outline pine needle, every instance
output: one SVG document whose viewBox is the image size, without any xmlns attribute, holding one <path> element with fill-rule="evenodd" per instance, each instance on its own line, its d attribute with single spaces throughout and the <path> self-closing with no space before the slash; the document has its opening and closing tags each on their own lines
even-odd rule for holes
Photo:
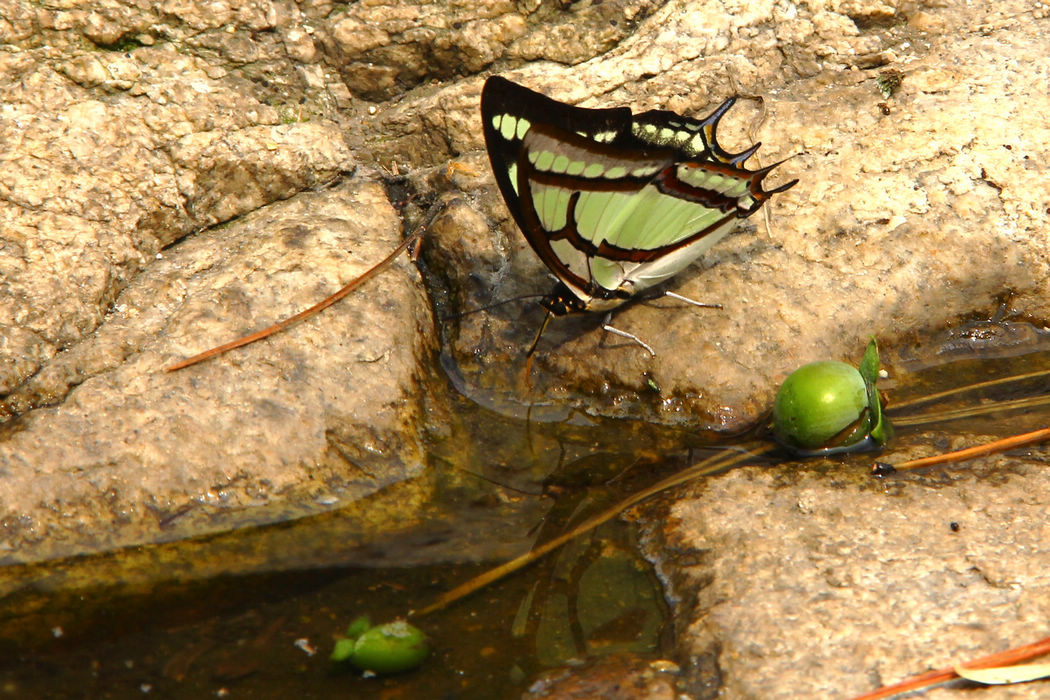
<svg viewBox="0 0 1050 700">
<path fill-rule="evenodd" d="M 167 367 L 163 371 L 172 372 L 190 366 L 232 350 L 252 343 L 275 334 L 298 322 L 318 313 L 339 301 L 390 266 L 402 252 L 409 248 L 423 233 L 425 226 L 421 225 L 383 260 L 350 282 L 332 295 L 305 310 L 261 330 L 215 347 Z"/>
<path fill-rule="evenodd" d="M 611 507 L 587 519 L 571 530 L 534 548 L 529 552 L 485 572 L 438 597 L 433 603 L 417 611 L 411 611 L 408 615 L 417 617 L 431 613 L 463 598 L 485 586 L 498 580 L 534 562 L 573 539 L 594 529 L 617 516 L 629 508 L 664 490 L 687 482 L 698 477 L 722 471 L 773 449 L 769 446 L 759 446 L 757 451 L 720 453 L 683 470 L 647 488 L 633 494 Z"/>
<path fill-rule="evenodd" d="M 1034 408 L 1050 404 L 1050 395 L 1039 395 L 1017 399 L 998 401 L 955 409 L 898 417 L 894 411 L 887 411 L 894 426 L 919 426 L 933 423 L 987 415 L 1001 412 Z"/>
<path fill-rule="evenodd" d="M 1050 370 L 1041 370 L 1019 375 L 1015 375 L 993 380 L 976 383 L 954 388 L 904 401 L 895 401 L 892 406 L 895 411 L 959 394 L 1042 377 L 1050 376 Z"/>
<path fill-rule="evenodd" d="M 876 700 L 926 687 L 954 679 L 959 677 L 953 666 L 918 675 L 891 685 L 885 686 L 852 698 L 852 700 Z M 1050 636 L 1036 642 L 979 658 L 963 664 L 968 669 L 1006 666 L 1050 653 Z"/>
<path fill-rule="evenodd" d="M 881 471 L 888 466 L 897 471 L 921 468 L 941 464 L 958 462 L 1004 451 L 1044 441 L 1050 439 L 1050 427 L 1005 438 L 981 445 L 938 455 L 906 461 L 896 464 L 887 465 L 877 464 L 876 468 Z"/>
</svg>

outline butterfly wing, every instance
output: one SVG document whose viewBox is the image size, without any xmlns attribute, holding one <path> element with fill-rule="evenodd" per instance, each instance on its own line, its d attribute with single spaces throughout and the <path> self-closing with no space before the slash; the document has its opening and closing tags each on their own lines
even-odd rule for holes
<svg viewBox="0 0 1050 700">
<path fill-rule="evenodd" d="M 631 113 L 628 108 L 586 109 L 559 102 L 498 76 L 491 76 L 485 83 L 481 97 L 481 111 L 486 146 L 495 178 L 509 210 L 528 238 L 529 234 L 522 217 L 518 193 L 517 164 L 522 154 L 524 139 L 534 125 L 544 124 L 597 141 L 608 141 L 630 137 Z"/>
<path fill-rule="evenodd" d="M 768 196 L 795 183 L 766 193 L 760 181 L 771 168 L 750 172 L 739 165 L 758 145 L 741 154 L 729 154 L 720 148 L 714 135 L 718 120 L 733 103 L 730 99 L 704 121 L 685 118 L 671 112 L 655 111 L 633 117 L 627 108 L 586 109 L 563 104 L 498 77 L 488 79 L 481 97 L 486 143 L 498 185 L 511 212 L 533 249 L 573 297 L 560 312 L 613 306 L 679 272 L 730 231 L 738 219 L 755 211 Z"/>
</svg>

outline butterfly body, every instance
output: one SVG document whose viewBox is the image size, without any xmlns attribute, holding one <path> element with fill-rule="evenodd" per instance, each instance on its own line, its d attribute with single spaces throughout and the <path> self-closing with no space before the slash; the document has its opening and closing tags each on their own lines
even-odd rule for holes
<svg viewBox="0 0 1050 700">
<path fill-rule="evenodd" d="M 750 172 L 740 164 L 757 150 L 758 144 L 737 155 L 722 150 L 714 134 L 719 120 L 736 100 L 731 97 L 703 121 L 659 109 L 635 115 L 627 108 L 587 109 L 561 103 L 495 75 L 487 80 L 482 92 L 481 108 L 486 145 L 496 180 L 507 206 L 533 249 L 558 280 L 557 287 L 540 302 L 552 315 L 610 309 L 671 278 L 712 247 L 773 194 L 791 187 L 794 181 L 766 192 L 761 181 L 773 166 Z"/>
</svg>

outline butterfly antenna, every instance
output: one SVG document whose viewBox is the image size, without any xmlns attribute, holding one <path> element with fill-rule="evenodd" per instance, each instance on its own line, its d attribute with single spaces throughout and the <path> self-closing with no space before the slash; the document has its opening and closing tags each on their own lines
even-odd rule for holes
<svg viewBox="0 0 1050 700">
<path fill-rule="evenodd" d="M 502 300 L 491 304 L 459 312 L 446 315 L 440 317 L 440 321 L 446 321 L 467 316 L 472 314 L 489 310 L 496 308 L 502 305 L 518 301 L 537 298 L 542 298 L 545 294 L 528 294 Z"/>
</svg>

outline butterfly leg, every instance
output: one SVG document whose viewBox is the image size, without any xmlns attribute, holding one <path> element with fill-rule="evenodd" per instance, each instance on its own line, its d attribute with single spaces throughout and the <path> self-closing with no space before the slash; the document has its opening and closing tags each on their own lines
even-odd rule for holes
<svg viewBox="0 0 1050 700">
<path fill-rule="evenodd" d="M 539 341 L 543 333 L 547 327 L 553 315 L 550 311 L 548 311 L 542 324 L 539 329 L 526 354 L 526 357 L 530 363 L 531 359 L 537 347 Z"/>
<path fill-rule="evenodd" d="M 612 312 L 608 312 L 602 322 L 602 329 L 610 333 L 633 341 L 649 352 L 655 358 L 656 354 L 652 347 L 633 334 L 616 328 L 610 325 L 609 322 L 611 320 Z"/>
<path fill-rule="evenodd" d="M 526 360 L 524 370 L 524 382 L 527 387 L 531 387 L 531 369 L 534 353 L 541 337 L 543 333 L 550 321 L 553 315 L 550 311 L 548 311 L 541 326 L 536 335 L 526 354 Z M 531 405 L 529 410 L 531 411 Z"/>
<path fill-rule="evenodd" d="M 723 304 L 717 304 L 703 303 L 670 291 L 664 291 L 664 296 L 690 304 L 702 308 L 708 308 L 723 309 Z"/>
</svg>

